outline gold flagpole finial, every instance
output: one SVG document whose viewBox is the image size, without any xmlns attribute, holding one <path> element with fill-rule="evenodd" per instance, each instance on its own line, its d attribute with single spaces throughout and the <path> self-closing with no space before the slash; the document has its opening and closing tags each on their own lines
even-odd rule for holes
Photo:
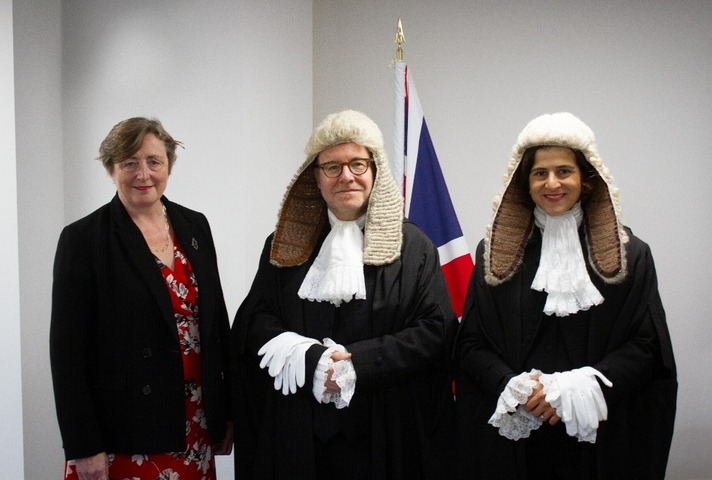
<svg viewBox="0 0 712 480">
<path fill-rule="evenodd" d="M 399 17 L 398 19 L 396 35 L 395 36 L 395 42 L 397 45 L 396 53 L 395 57 L 396 61 L 403 61 L 403 52 L 402 45 L 405 41 L 402 27 L 401 18 Z"/>
</svg>

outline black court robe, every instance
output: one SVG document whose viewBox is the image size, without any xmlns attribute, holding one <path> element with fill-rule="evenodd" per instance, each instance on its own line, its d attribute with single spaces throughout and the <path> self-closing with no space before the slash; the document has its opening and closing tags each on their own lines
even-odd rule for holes
<svg viewBox="0 0 712 480">
<path fill-rule="evenodd" d="M 388 265 L 364 267 L 368 299 L 343 303 L 338 309 L 327 303 L 301 300 L 296 294 L 318 251 L 318 245 L 309 261 L 298 267 L 275 267 L 268 262 L 272 236 L 266 241 L 255 280 L 248 295 L 238 311 L 233 327 L 236 384 L 236 444 L 235 448 L 236 478 L 273 479 L 311 479 L 315 476 L 314 436 L 326 440 L 338 433 L 350 438 L 368 437 L 372 479 L 414 479 L 451 478 L 454 465 L 454 406 L 451 385 L 451 351 L 457 324 L 440 267 L 436 248 L 417 226 L 404 221 L 401 258 Z M 283 331 L 291 331 L 322 341 L 324 335 L 343 345 L 351 354 L 357 376 L 356 389 L 349 407 L 337 411 L 333 405 L 318 405 L 312 393 L 312 379 L 317 362 L 326 347 L 314 345 L 306 353 L 306 385 L 287 397 L 274 389 L 266 371 L 259 369 L 258 348 Z M 328 224 L 321 238 L 320 244 L 328 232 Z"/>
<path fill-rule="evenodd" d="M 596 479 L 663 479 L 673 432 L 677 390 L 676 369 L 664 311 L 658 290 L 654 263 L 649 247 L 629 231 L 630 241 L 626 246 L 628 276 L 623 282 L 615 285 L 605 284 L 589 267 L 589 276 L 604 298 L 604 302 L 587 311 L 553 320 L 542 313 L 547 294 L 530 289 L 539 264 L 542 236 L 537 228 L 527 246 L 522 265 L 513 278 L 499 286 L 491 287 L 485 283 L 483 268 L 483 242 L 478 246 L 476 268 L 471 280 L 462 324 L 458 335 L 457 348 L 461 370 L 458 393 L 459 478 L 527 479 L 536 477 L 526 469 L 525 461 L 528 439 L 512 441 L 500 436 L 497 429 L 487 423 L 493 413 L 500 394 L 510 378 L 532 368 L 532 355 L 546 356 L 546 351 L 567 348 L 562 345 L 538 344 L 543 338 L 550 342 L 552 337 L 541 333 L 546 322 L 583 321 L 586 344 L 582 354 L 569 359 L 572 369 L 588 365 L 602 372 L 613 384 L 612 388 L 601 386 L 608 406 L 608 420 L 600 423 L 596 444 L 580 447 L 581 457 L 570 478 L 586 478 L 592 473 Z M 560 451 L 549 454 L 551 462 L 561 461 Z M 585 236 L 581 232 L 582 245 L 586 253 Z M 574 437 L 565 437 L 563 441 L 578 442 Z"/>
</svg>

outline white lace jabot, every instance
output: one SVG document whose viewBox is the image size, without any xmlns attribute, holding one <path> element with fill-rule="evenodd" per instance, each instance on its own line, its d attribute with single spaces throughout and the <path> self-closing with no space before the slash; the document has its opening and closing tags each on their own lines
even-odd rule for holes
<svg viewBox="0 0 712 480">
<path fill-rule="evenodd" d="M 332 227 L 322 245 L 317 257 L 305 277 L 298 292 L 300 298 L 315 301 L 327 301 L 339 307 L 342 302 L 349 302 L 352 298 L 361 299 L 366 299 L 365 281 L 363 271 L 363 229 L 366 219 L 365 215 L 354 221 L 339 221 L 331 211 L 327 209 L 329 221 Z"/>
<path fill-rule="evenodd" d="M 540 263 L 531 288 L 538 291 L 546 291 L 548 295 L 544 310 L 547 315 L 566 316 L 602 303 L 604 299 L 591 280 L 588 274 L 577 230 L 584 216 L 579 202 L 569 211 L 557 216 L 548 216 L 538 205 L 534 211 L 536 225 L 541 228 L 543 233 Z"/>
</svg>

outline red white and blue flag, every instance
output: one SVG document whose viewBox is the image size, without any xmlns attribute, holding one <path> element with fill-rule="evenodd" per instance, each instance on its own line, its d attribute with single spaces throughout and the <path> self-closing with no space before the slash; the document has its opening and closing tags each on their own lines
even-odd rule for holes
<svg viewBox="0 0 712 480">
<path fill-rule="evenodd" d="M 474 265 L 470 251 L 459 224 L 431 139 L 412 77 L 405 62 L 395 62 L 395 81 L 396 103 L 394 138 L 395 138 L 395 156 L 392 167 L 394 176 L 397 182 L 402 180 L 405 203 L 405 216 L 423 230 L 438 248 L 441 266 L 448 288 L 453 309 L 459 318 L 462 314 L 469 281 Z"/>
</svg>

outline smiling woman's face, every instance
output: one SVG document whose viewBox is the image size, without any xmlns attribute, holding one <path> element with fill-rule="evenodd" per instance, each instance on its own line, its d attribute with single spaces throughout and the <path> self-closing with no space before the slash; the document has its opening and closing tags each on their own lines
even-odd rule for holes
<svg viewBox="0 0 712 480">
<path fill-rule="evenodd" d="M 139 149 L 129 158 L 114 165 L 112 176 L 120 199 L 128 211 L 154 206 L 161 198 L 165 190 L 169 173 L 168 160 L 164 143 L 153 134 L 149 133 L 145 136 Z"/>
<path fill-rule="evenodd" d="M 561 215 L 571 209 L 580 200 L 582 189 L 582 179 L 581 172 L 576 162 L 575 154 L 571 149 L 562 147 L 541 147 L 535 153 L 533 165 L 529 175 L 529 192 L 534 203 L 551 216 Z"/>
</svg>

